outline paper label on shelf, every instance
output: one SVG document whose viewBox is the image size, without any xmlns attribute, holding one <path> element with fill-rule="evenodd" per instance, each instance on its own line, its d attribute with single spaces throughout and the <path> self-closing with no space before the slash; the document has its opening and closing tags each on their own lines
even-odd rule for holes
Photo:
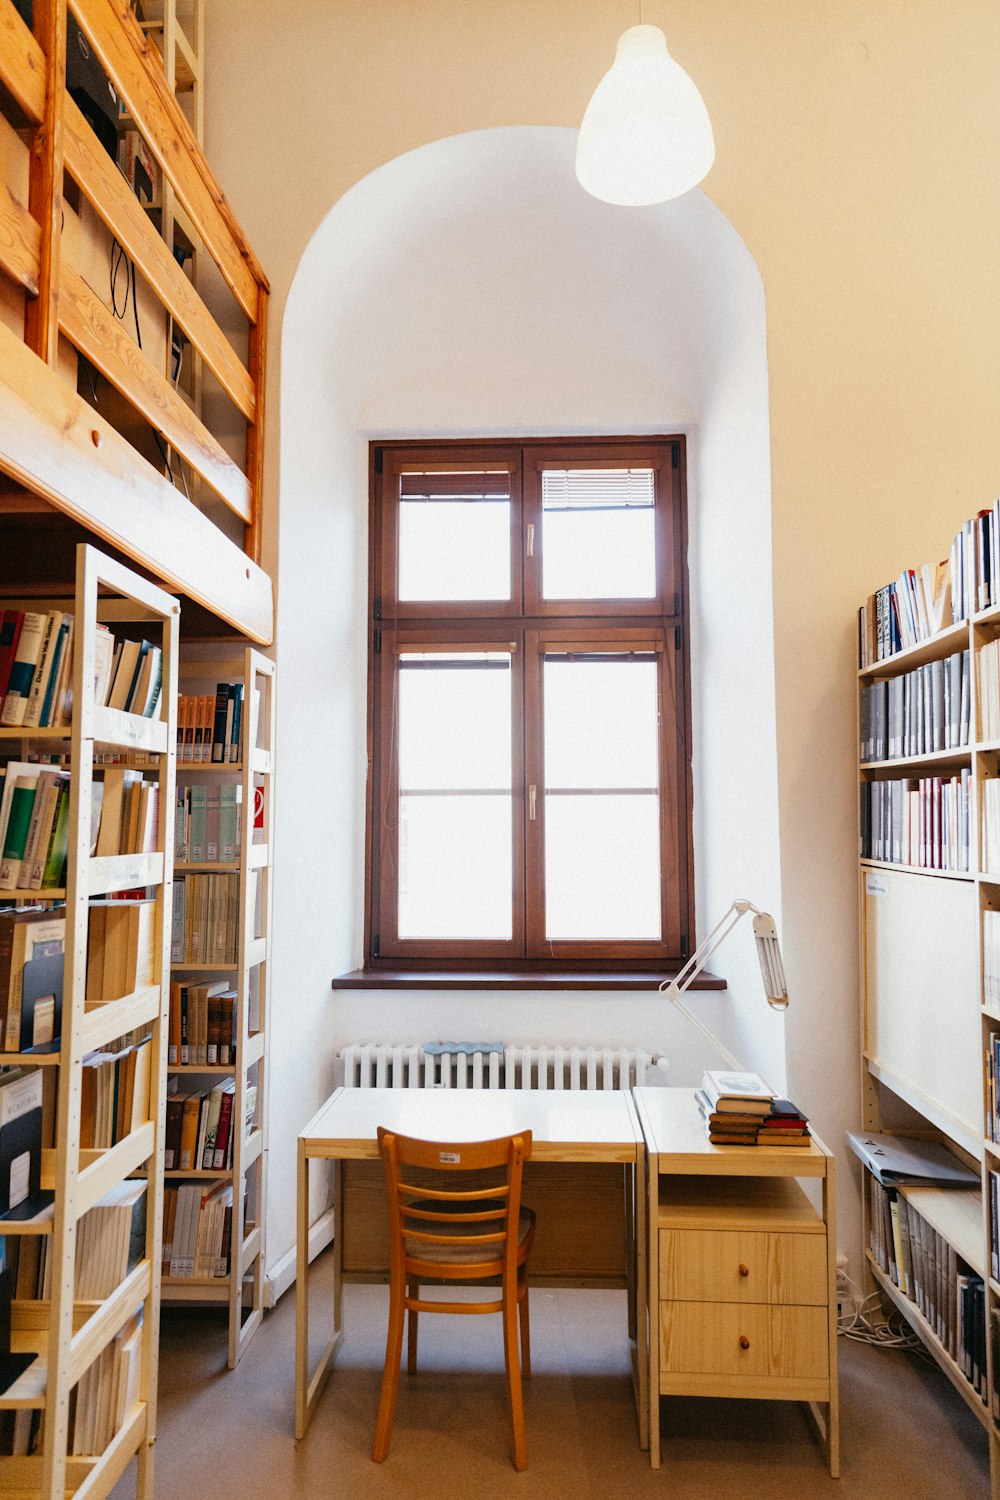
<svg viewBox="0 0 1000 1500">
<path fill-rule="evenodd" d="M 11 1163 L 10 1176 L 9 1207 L 14 1208 L 27 1199 L 29 1191 L 30 1165 L 30 1150 L 14 1158 Z"/>
<path fill-rule="evenodd" d="M 888 884 L 887 877 L 883 874 L 871 872 L 867 872 L 865 879 L 865 892 L 867 896 L 886 896 L 888 892 Z"/>
<path fill-rule="evenodd" d="M 33 1020 L 32 1046 L 51 1043 L 54 1039 L 55 1003 L 55 996 L 51 995 L 44 998 L 40 998 L 36 1001 Z"/>
</svg>

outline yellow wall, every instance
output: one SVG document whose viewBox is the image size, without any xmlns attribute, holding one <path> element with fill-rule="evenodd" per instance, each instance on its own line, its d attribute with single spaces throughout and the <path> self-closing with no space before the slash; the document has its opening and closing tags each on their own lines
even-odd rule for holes
<svg viewBox="0 0 1000 1500">
<path fill-rule="evenodd" d="M 766 289 L 772 432 L 775 632 L 784 943 L 795 1004 L 789 1012 L 789 1082 L 834 1145 L 858 1116 L 854 740 L 854 615 L 858 600 L 903 567 L 941 556 L 960 521 L 993 498 L 1000 478 L 995 419 L 1000 406 L 1000 156 L 996 80 L 1000 54 L 1000 10 L 993 0 L 714 0 L 646 0 L 642 19 L 663 25 L 672 49 L 703 91 L 715 128 L 718 160 L 703 187 L 743 235 L 761 271 Z M 214 0 L 208 11 L 207 152 L 273 283 L 273 344 L 269 478 L 276 485 L 280 312 L 307 239 L 333 203 L 361 177 L 402 152 L 453 133 L 506 124 L 576 125 L 622 29 L 638 20 L 637 6 L 603 0 L 311 0 Z M 854 1221 L 853 1193 L 841 1201 Z"/>
</svg>

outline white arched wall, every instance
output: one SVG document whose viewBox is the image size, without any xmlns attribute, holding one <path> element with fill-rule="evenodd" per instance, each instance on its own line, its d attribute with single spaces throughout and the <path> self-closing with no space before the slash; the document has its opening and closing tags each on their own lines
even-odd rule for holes
<svg viewBox="0 0 1000 1500">
<path fill-rule="evenodd" d="M 696 1082 L 709 1058 L 699 1038 L 655 993 L 331 992 L 331 978 L 361 963 L 366 718 L 367 452 L 371 437 L 688 432 L 697 927 L 703 935 L 737 894 L 780 914 L 773 664 L 769 448 L 764 293 L 753 259 L 732 226 L 700 191 L 654 209 L 628 210 L 597 203 L 578 187 L 573 172 L 575 131 L 527 127 L 481 131 L 442 140 L 398 158 L 362 180 L 331 209 L 303 255 L 287 302 L 282 333 L 278 563 L 278 794 L 275 847 L 269 1264 L 275 1271 L 294 1241 L 294 1134 L 334 1085 L 336 1052 L 347 1040 L 509 1039 L 627 1043 L 669 1056 L 672 1083 Z M 749 931 L 739 931 L 712 965 L 730 981 L 724 996 L 695 996 L 692 1002 L 744 1060 L 784 1086 L 784 1046 L 780 1023 L 764 1005 Z"/>
</svg>

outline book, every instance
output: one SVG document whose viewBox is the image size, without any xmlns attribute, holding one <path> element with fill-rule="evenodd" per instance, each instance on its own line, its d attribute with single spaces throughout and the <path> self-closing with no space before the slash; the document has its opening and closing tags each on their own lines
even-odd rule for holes
<svg viewBox="0 0 1000 1500">
<path fill-rule="evenodd" d="M 28 834 L 23 853 L 17 883 L 18 889 L 40 888 L 43 875 L 58 802 L 60 784 L 68 779 L 67 774 L 54 770 L 43 769 L 40 773 L 36 785 Z"/>
<path fill-rule="evenodd" d="M 35 727 L 39 725 L 42 704 L 52 665 L 52 658 L 58 636 L 61 619 L 61 612 L 51 611 L 42 616 L 44 621 L 41 632 L 41 642 L 23 716 L 21 721 L 25 727 Z"/>
<path fill-rule="evenodd" d="M 19 776 L 15 779 L 11 796 L 7 823 L 0 855 L 0 888 L 12 890 L 17 888 L 23 859 L 27 846 L 38 779 L 37 771 L 34 776 Z"/>
<path fill-rule="evenodd" d="M 97 706 L 102 707 L 106 705 L 112 679 L 115 656 L 115 640 L 109 628 L 99 622 L 94 633 L 95 650 L 94 701 Z"/>
<path fill-rule="evenodd" d="M 24 617 L 23 611 L 10 608 L 4 610 L 0 616 L 0 710 L 7 691 Z"/>
<path fill-rule="evenodd" d="M 700 1089 L 696 1092 L 695 1099 L 702 1117 L 714 1124 L 726 1123 L 733 1128 L 740 1126 L 752 1127 L 755 1132 L 765 1119 L 758 1110 L 748 1112 L 739 1110 L 737 1101 L 732 1101 L 734 1108 L 730 1111 L 713 1109 L 706 1094 Z"/>
<path fill-rule="evenodd" d="M 0 726 L 15 727 L 22 725 L 27 709 L 42 643 L 43 634 L 48 624 L 47 616 L 34 612 L 25 612 L 10 669 L 7 687 L 0 715 Z"/>
<path fill-rule="evenodd" d="M 107 700 L 107 707 L 127 712 L 141 667 L 142 658 L 148 649 L 148 642 L 125 640 L 120 643 L 114 674 Z"/>
<path fill-rule="evenodd" d="M 713 1109 L 725 1109 L 726 1105 L 738 1104 L 743 1112 L 768 1114 L 776 1094 L 759 1074 L 753 1072 L 705 1070 L 702 1079 L 701 1088 Z"/>
</svg>

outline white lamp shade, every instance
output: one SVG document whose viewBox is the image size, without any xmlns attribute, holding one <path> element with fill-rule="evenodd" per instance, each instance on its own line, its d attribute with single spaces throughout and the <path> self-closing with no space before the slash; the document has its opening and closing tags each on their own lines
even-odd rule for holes
<svg viewBox="0 0 1000 1500">
<path fill-rule="evenodd" d="M 663 31 L 653 25 L 639 25 L 626 30 L 619 39 L 614 64 L 596 88 L 580 126 L 575 171 L 580 184 L 596 198 L 619 205 L 640 206 L 671 200 L 697 185 L 708 172 L 714 159 L 714 140 L 707 109 L 692 79 L 670 56 Z"/>
</svg>

